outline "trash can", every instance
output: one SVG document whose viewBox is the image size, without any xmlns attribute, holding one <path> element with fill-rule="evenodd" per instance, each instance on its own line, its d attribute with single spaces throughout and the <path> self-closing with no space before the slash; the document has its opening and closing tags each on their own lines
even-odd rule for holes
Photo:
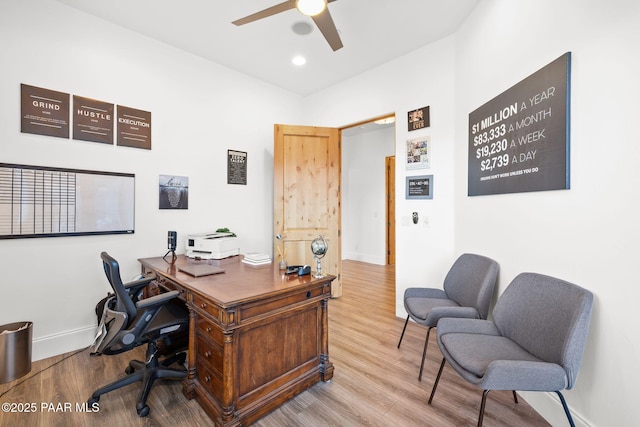
<svg viewBox="0 0 640 427">
<path fill-rule="evenodd" d="M 10 382 L 23 376 L 30 372 L 31 368 L 32 349 L 32 322 L 25 321 L 23 322 L 17 322 L 0 326 L 0 384 Z"/>
</svg>

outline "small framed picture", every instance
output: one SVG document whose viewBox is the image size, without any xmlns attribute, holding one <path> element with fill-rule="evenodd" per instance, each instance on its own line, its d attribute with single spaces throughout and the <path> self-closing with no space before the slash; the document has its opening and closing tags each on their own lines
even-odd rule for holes
<svg viewBox="0 0 640 427">
<path fill-rule="evenodd" d="M 427 106 L 408 112 L 408 131 L 412 131 L 430 126 L 430 108 L 431 107 Z"/>
<path fill-rule="evenodd" d="M 410 176 L 406 177 L 406 199 L 433 199 L 433 175 L 424 175 L 420 176 Z"/>
<path fill-rule="evenodd" d="M 234 184 L 247 185 L 247 152 L 245 152 L 234 150 L 227 150 L 228 152 L 227 161 L 228 159 L 227 168 L 227 184 Z"/>
<path fill-rule="evenodd" d="M 188 209 L 188 200 L 189 178 L 184 176 L 166 175 L 159 175 L 159 209 Z"/>
<path fill-rule="evenodd" d="M 430 135 L 407 140 L 407 145 L 406 170 L 427 169 L 431 167 L 431 144 Z"/>
</svg>

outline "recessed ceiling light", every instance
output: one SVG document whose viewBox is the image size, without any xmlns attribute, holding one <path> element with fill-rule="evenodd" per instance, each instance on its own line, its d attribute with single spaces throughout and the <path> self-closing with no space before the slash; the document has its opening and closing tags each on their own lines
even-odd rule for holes
<svg viewBox="0 0 640 427">
<path fill-rule="evenodd" d="M 311 33 L 313 29 L 313 28 L 309 23 L 301 21 L 294 23 L 291 28 L 293 32 L 298 35 L 307 35 Z"/>
<path fill-rule="evenodd" d="M 297 55 L 292 59 L 292 63 L 297 66 L 301 66 L 305 64 L 306 62 L 306 58 L 300 55 Z"/>
</svg>

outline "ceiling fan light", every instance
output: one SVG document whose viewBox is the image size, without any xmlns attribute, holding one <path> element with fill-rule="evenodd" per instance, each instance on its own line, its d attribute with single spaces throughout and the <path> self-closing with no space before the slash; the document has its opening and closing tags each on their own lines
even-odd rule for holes
<svg viewBox="0 0 640 427">
<path fill-rule="evenodd" d="M 327 0 L 296 0 L 296 6 L 299 11 L 305 15 L 310 16 L 315 16 L 323 12 L 327 5 Z"/>
</svg>

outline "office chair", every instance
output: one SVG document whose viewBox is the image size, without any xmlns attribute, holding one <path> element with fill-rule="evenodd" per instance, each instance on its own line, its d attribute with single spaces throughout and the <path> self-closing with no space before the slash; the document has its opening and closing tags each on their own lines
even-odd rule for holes
<svg viewBox="0 0 640 427">
<path fill-rule="evenodd" d="M 143 277 L 123 284 L 134 304 L 143 297 L 143 290 L 148 285 L 156 278 L 151 276 L 149 277 Z M 97 303 L 95 308 L 98 324 L 100 324 L 106 303 L 115 295 L 114 292 L 108 292 L 107 296 L 102 299 Z M 105 274 L 107 275 L 109 282 L 111 281 L 110 276 L 110 270 L 105 269 Z"/>
<path fill-rule="evenodd" d="M 447 361 L 461 377 L 483 389 L 478 425 L 482 426 L 487 395 L 492 390 L 511 390 L 516 398 L 515 390 L 555 392 L 559 397 L 566 415 L 572 427 L 574 423 L 561 390 L 570 389 L 574 386 L 580 368 L 590 321 L 593 298 L 592 293 L 578 286 L 553 277 L 532 273 L 521 273 L 511 283 L 498 300 L 493 311 L 493 321 L 474 319 L 441 319 L 437 325 L 437 342 L 444 357 L 435 381 L 428 403 L 431 404 L 444 366 Z"/>
<path fill-rule="evenodd" d="M 101 252 L 101 257 L 106 275 L 115 294 L 105 301 L 96 339 L 91 347 L 91 355 L 113 355 L 128 351 L 143 344 L 147 344 L 145 362 L 134 360 L 130 361 L 125 371 L 126 376 L 95 391 L 88 400 L 89 406 L 98 402 L 101 395 L 141 380 L 143 385 L 136 407 L 138 415 L 142 417 L 149 415 L 149 408 L 146 403 L 154 381 L 159 378 L 183 379 L 188 375 L 184 367 L 174 369 L 168 367 L 175 362 L 183 364 L 186 358 L 184 351 L 188 344 L 188 336 L 189 318 L 188 311 L 182 302 L 176 298 L 180 292 L 172 291 L 141 300 L 137 298 L 144 280 L 123 284 L 120 275 L 118 262 L 105 252 Z M 167 356 L 161 362 L 160 356 Z"/>
<path fill-rule="evenodd" d="M 409 288 L 404 291 L 404 305 L 408 314 L 397 346 L 399 349 L 410 318 L 417 323 L 428 327 L 423 352 L 421 365 L 418 378 L 421 382 L 431 328 L 436 327 L 439 319 L 446 317 L 487 319 L 491 300 L 499 269 L 498 263 L 487 257 L 474 254 L 462 254 L 453 264 L 444 280 L 443 289 L 433 288 Z"/>
</svg>

